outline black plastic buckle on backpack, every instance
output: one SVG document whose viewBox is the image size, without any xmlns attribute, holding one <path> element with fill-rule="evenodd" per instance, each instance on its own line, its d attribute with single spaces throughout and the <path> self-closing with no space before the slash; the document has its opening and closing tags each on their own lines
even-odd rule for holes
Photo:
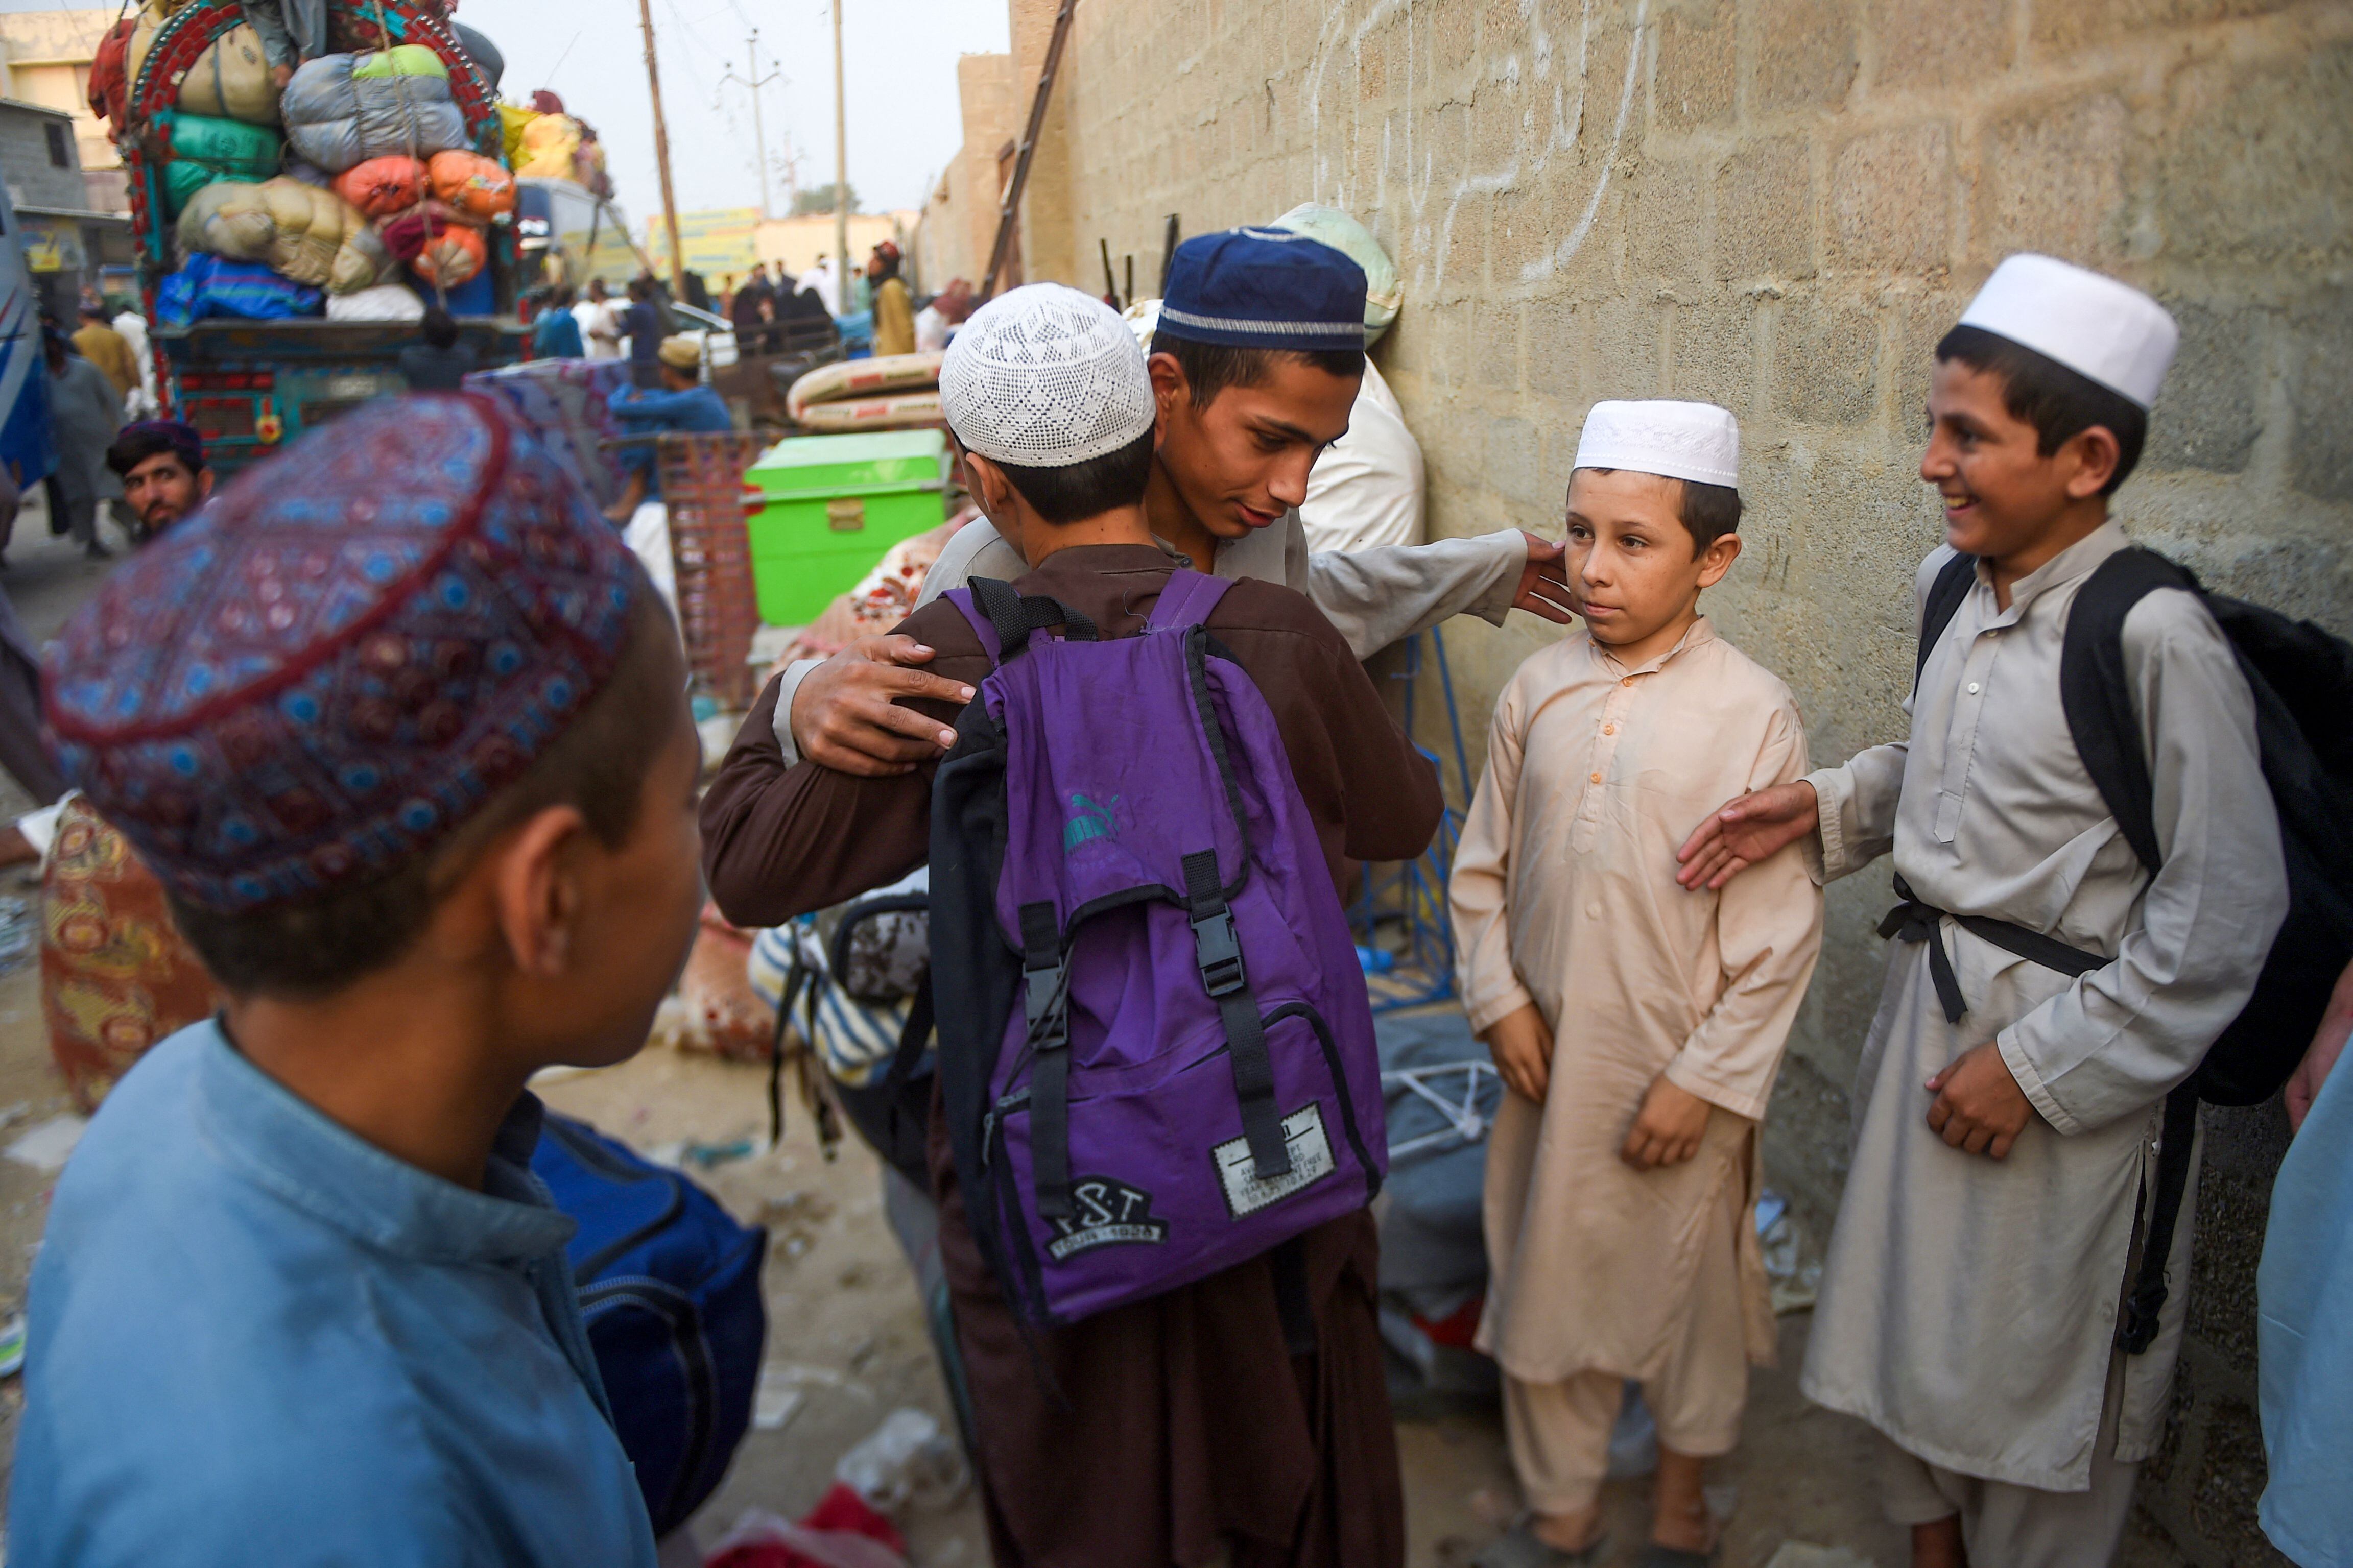
<svg viewBox="0 0 2353 1568">
<path fill-rule="evenodd" d="M 1032 1182 L 1039 1215 L 1046 1220 L 1072 1217 L 1069 1152 L 1068 1106 L 1070 962 L 1062 942 L 1054 905 L 1048 900 L 1023 905 L 1019 910 L 1024 949 L 1024 1004 L 1027 1044 L 1032 1055 L 1030 1087 Z"/>
<path fill-rule="evenodd" d="M 1209 996 L 1219 999 L 1246 987 L 1247 982 L 1242 957 L 1230 909 L 1221 903 L 1213 910 L 1195 915 L 1191 921 L 1196 944 L 1197 961 Z"/>
</svg>

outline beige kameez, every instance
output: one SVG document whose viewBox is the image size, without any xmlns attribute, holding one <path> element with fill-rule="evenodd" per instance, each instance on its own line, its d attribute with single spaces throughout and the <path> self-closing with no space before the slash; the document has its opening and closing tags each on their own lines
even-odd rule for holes
<svg viewBox="0 0 2353 1568">
<path fill-rule="evenodd" d="M 1714 894 L 1677 886 L 1675 850 L 1709 811 L 1731 795 L 1797 778 L 1806 766 L 1802 723 L 1786 686 L 1718 637 L 1703 618 L 1668 655 L 1631 668 L 1580 631 L 1527 659 L 1498 698 L 1486 769 L 1463 828 L 1450 889 L 1466 1010 L 1478 1031 L 1533 1001 L 1556 1035 L 1550 1090 L 1542 1107 L 1508 1093 L 1491 1137 L 1485 1205 L 1492 1280 L 1478 1341 L 1519 1384 L 1559 1385 L 1588 1373 L 1657 1382 L 1664 1440 L 1730 1446 L 1749 1363 L 1770 1361 L 1774 1329 L 1748 1212 L 1757 1173 L 1756 1131 L 1820 945 L 1821 900 L 1795 846 Z M 1643 1173 L 1618 1155 L 1648 1088 L 1661 1074 L 1720 1109 L 1695 1159 Z M 1694 1314 L 1725 1325 L 1694 1342 Z M 1688 1409 L 1687 1433 L 1664 1429 Z"/>
<path fill-rule="evenodd" d="M 2158 1342 L 2117 1366 L 2112 1347 L 2141 1191 L 2153 1175 L 2161 1102 L 2243 1004 L 2286 906 L 2277 823 L 2257 758 L 2252 700 L 2227 642 L 2199 602 L 2180 590 L 2152 593 L 2125 620 L 2122 654 L 2149 762 L 2164 868 L 2152 880 L 2137 863 L 2074 751 L 2057 691 L 2067 612 L 2085 577 L 2126 541 L 2111 523 L 2016 583 L 2004 611 L 1984 573 L 1930 654 L 1910 709 L 1912 736 L 1810 776 L 1820 794 L 1822 876 L 1835 878 L 1893 850 L 1896 872 L 1933 908 L 2019 923 L 2113 961 L 2075 980 L 2016 957 L 1944 919 L 1941 932 L 1969 1010 L 1957 1026 L 1947 1021 L 1929 982 L 1926 944 L 1898 944 L 1857 1075 L 1852 1154 L 1800 1386 L 1816 1402 L 1860 1416 L 1936 1470 L 2047 1495 L 2112 1488 L 2116 1470 L 2147 1457 L 2160 1431 L 2186 1303 L 2193 1205 L 2184 1202 Z M 1991 1039 L 2037 1112 L 2002 1163 L 1949 1148 L 1926 1126 L 1927 1077 Z M 1951 553 L 1939 549 L 1918 572 L 1920 598 Z M 2033 1498 L 1997 1493 L 2000 1508 L 2032 1511 Z M 2086 1542 L 2086 1561 L 2102 1561 L 2110 1543 Z"/>
</svg>

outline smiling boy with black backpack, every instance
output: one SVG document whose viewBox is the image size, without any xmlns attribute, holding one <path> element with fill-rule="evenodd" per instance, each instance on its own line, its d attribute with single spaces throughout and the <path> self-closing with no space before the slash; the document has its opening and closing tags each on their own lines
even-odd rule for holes
<svg viewBox="0 0 2353 1568">
<path fill-rule="evenodd" d="M 980 580 L 917 611 L 902 628 L 937 651 L 936 671 L 976 693 L 966 708 L 917 704 L 959 737 L 944 761 L 881 778 L 784 762 L 771 722 L 776 683 L 748 719 L 705 804 L 706 868 L 729 918 L 770 922 L 837 902 L 930 861 L 932 979 L 941 1044 L 930 1159 L 995 1560 L 1000 1567 L 1147 1568 L 1221 1559 L 1238 1568 L 1400 1568 L 1403 1507 L 1375 1305 L 1377 1241 L 1366 1206 L 1387 1166 L 1377 1067 L 1364 984 L 1337 891 L 1345 860 L 1410 858 L 1427 846 L 1441 810 L 1434 769 L 1396 726 L 1345 641 L 1303 596 L 1268 581 L 1219 579 L 1180 566 L 1154 542 L 1144 506 L 1156 436 L 1153 389 L 1141 350 L 1115 314 L 1071 289 L 1039 284 L 1003 295 L 968 321 L 942 365 L 942 400 L 976 499 L 1031 570 L 1012 584 Z M 1275 345 L 1361 353 L 1361 275 L 1315 306 L 1241 279 L 1225 312 Z"/>
<path fill-rule="evenodd" d="M 2061 1568 L 2107 1563 L 2124 1530 L 2136 1473 L 2161 1433 L 2184 1314 L 2197 1155 L 2195 1100 L 2260 1100 L 2285 1079 L 2353 940 L 2340 889 L 2353 880 L 2344 839 L 2344 645 L 2265 610 L 2205 595 L 2180 568 L 2129 545 L 2106 507 L 2136 461 L 2179 334 L 2168 312 L 2137 289 L 2045 257 L 2005 260 L 1937 349 L 1923 476 L 1944 499 L 1947 542 L 1917 573 L 1922 633 L 1909 741 L 1727 804 L 1681 850 L 1686 887 L 1716 886 L 1785 843 L 1806 840 L 1827 879 L 1893 850 L 1900 903 L 1880 929 L 1897 942 L 1857 1079 L 1854 1147 L 1801 1385 L 1810 1396 L 1880 1429 L 1889 1515 L 1913 1527 L 1915 1563 Z"/>
</svg>

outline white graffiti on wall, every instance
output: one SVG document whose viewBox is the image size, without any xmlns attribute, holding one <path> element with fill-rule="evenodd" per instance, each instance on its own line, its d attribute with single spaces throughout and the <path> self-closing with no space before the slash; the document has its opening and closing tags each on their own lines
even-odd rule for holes
<svg viewBox="0 0 2353 1568">
<path fill-rule="evenodd" d="M 1536 0 L 1518 0 L 1527 36 L 1527 67 L 1517 52 L 1490 61 L 1481 90 L 1500 90 L 1517 100 L 1532 74 L 1537 99 L 1522 112 L 1524 128 L 1548 99 L 1551 126 L 1531 153 L 1515 152 L 1494 167 L 1475 167 L 1467 102 L 1444 106 L 1461 110 L 1465 132 L 1435 147 L 1426 131 L 1416 146 L 1420 49 L 1414 0 L 1336 0 L 1321 29 L 1305 85 L 1311 144 L 1313 199 L 1345 207 L 1410 238 L 1415 288 L 1442 287 L 1445 261 L 1458 213 L 1467 197 L 1512 193 L 1532 185 L 1556 158 L 1577 149 L 1586 128 L 1597 0 L 1582 0 L 1571 58 L 1562 59 Z M 1521 281 L 1537 282 L 1571 260 L 1589 236 L 1613 174 L 1630 114 L 1642 58 L 1648 0 L 1635 0 L 1626 61 L 1605 143 L 1585 164 L 1592 183 L 1578 216 L 1567 232 L 1521 267 Z M 1403 19 L 1405 83 L 1398 109 L 1379 110 L 1378 150 L 1370 192 L 1359 188 L 1360 153 L 1368 127 L 1356 82 L 1341 83 L 1340 71 L 1358 75 L 1366 39 L 1394 16 Z M 1345 100 L 1326 127 L 1324 99 L 1327 85 L 1340 87 Z M 1441 156 L 1452 168 L 1441 175 Z"/>
</svg>

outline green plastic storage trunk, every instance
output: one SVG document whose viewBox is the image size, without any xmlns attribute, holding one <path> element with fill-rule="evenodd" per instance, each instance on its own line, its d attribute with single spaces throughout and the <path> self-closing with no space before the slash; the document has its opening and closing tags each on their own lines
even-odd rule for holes
<svg viewBox="0 0 2353 1568">
<path fill-rule="evenodd" d="M 813 436 L 785 439 L 759 458 L 746 473 L 746 483 L 765 494 L 766 505 L 748 519 L 750 554 L 760 617 L 767 625 L 788 626 L 807 626 L 874 567 L 891 545 L 940 525 L 950 464 L 945 436 L 936 429 Z"/>
</svg>

